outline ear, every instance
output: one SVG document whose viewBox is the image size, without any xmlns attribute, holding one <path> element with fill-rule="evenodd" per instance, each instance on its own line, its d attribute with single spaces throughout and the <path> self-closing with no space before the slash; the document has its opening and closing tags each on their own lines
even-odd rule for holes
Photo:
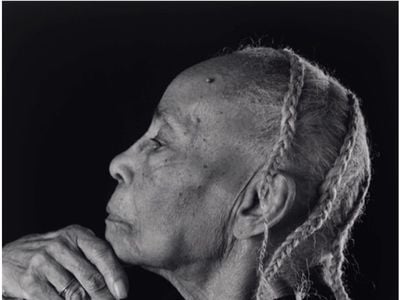
<svg viewBox="0 0 400 300">
<path fill-rule="evenodd" d="M 270 228 L 277 224 L 287 213 L 295 200 L 296 192 L 295 180 L 287 174 L 282 172 L 278 172 L 271 181 L 265 199 L 260 199 L 262 180 L 261 176 L 256 176 L 249 184 L 243 196 L 242 201 L 236 211 L 235 219 L 233 227 L 233 234 L 238 239 L 246 239 L 263 233 L 265 226 L 265 220 L 267 220 L 267 226 Z M 264 206 L 264 212 L 262 209 Z"/>
</svg>

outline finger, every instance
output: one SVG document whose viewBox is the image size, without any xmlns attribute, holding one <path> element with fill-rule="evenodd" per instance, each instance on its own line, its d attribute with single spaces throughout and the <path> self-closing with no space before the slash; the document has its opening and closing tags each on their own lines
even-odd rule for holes
<svg viewBox="0 0 400 300">
<path fill-rule="evenodd" d="M 21 279 L 25 271 L 24 267 L 16 266 L 16 262 L 10 262 L 9 258 L 8 256 L 5 260 L 3 256 L 2 267 L 2 291 L 3 297 L 8 298 L 14 298 L 23 299 L 23 289 L 21 283 Z"/>
<path fill-rule="evenodd" d="M 102 274 L 97 270 L 95 266 L 90 263 L 79 250 L 71 248 L 71 246 L 59 240 L 57 242 L 53 242 L 47 249 L 49 253 L 61 266 L 67 270 L 77 279 L 80 284 L 86 291 L 92 299 L 97 299 L 101 300 L 106 299 L 114 299 L 114 298 L 108 289 Z"/>
<path fill-rule="evenodd" d="M 128 293 L 129 285 L 126 273 L 125 272 L 111 247 L 108 243 L 98 238 L 93 234 L 87 232 L 83 232 L 77 236 L 77 243 L 79 247 L 85 255 L 97 268 L 104 277 L 107 285 L 114 296 L 118 299 L 123 299 L 127 297 Z"/>
<path fill-rule="evenodd" d="M 31 259 L 29 269 L 30 267 L 30 272 L 34 272 L 39 276 L 48 280 L 55 288 L 59 292 L 63 290 L 74 278 L 70 273 L 66 270 L 55 260 L 48 254 L 44 250 L 34 255 Z"/>
<path fill-rule="evenodd" d="M 45 258 L 41 263 L 39 259 L 40 264 L 36 268 L 39 273 L 44 277 L 48 280 L 48 281 L 55 289 L 59 294 L 66 290 L 67 292 L 65 298 L 68 299 L 83 299 L 87 298 L 87 294 L 83 288 L 75 277 L 63 267 L 54 259 L 48 254 L 44 254 Z"/>
<path fill-rule="evenodd" d="M 90 298 L 89 296 L 80 284 L 76 279 L 72 279 L 74 280 L 68 285 L 66 289 L 63 290 L 63 291 L 59 294 L 65 298 L 63 299 L 80 300 L 89 300 Z"/>
<path fill-rule="evenodd" d="M 64 300 L 60 296 L 49 283 L 43 282 L 43 283 L 37 286 L 31 290 L 29 294 L 29 298 L 25 296 L 25 299 L 30 300 L 46 300 L 50 299 L 59 300 Z"/>
<path fill-rule="evenodd" d="M 28 274 L 21 279 L 21 285 L 23 289 L 23 298 L 27 300 L 46 300 L 50 299 L 59 300 L 64 300 L 59 295 L 57 291 L 43 278 L 30 274 Z"/>
</svg>

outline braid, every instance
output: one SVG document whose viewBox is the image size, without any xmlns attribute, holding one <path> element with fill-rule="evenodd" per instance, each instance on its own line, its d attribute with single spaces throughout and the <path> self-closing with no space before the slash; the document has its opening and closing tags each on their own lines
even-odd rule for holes
<svg viewBox="0 0 400 300">
<path fill-rule="evenodd" d="M 342 279 L 343 272 L 342 267 L 345 259 L 344 254 L 344 247 L 348 234 L 345 230 L 339 236 L 334 244 L 332 248 L 332 256 L 329 262 L 329 266 L 326 267 L 329 278 L 326 280 L 330 287 L 336 299 L 345 300 L 350 300 L 350 299 L 345 289 Z"/>
<path fill-rule="evenodd" d="M 265 167 L 260 171 L 264 173 L 265 182 L 260 190 L 260 199 L 265 199 L 268 192 L 268 188 L 285 154 L 288 150 L 294 137 L 295 131 L 295 123 L 297 116 L 297 111 L 296 109 L 303 85 L 304 81 L 304 65 L 301 63 L 300 58 L 287 48 L 282 51 L 288 56 L 290 61 L 291 71 L 288 90 L 283 99 L 283 104 L 281 112 L 282 117 L 281 122 L 279 140 L 274 146 L 273 150 Z M 265 220 L 265 236 L 261 247 L 259 261 L 259 271 L 261 275 L 264 271 L 263 263 L 266 251 L 268 231 L 267 220 Z M 261 277 L 262 284 L 266 286 L 265 278 Z M 261 201 L 263 210 L 264 210 L 263 201 Z"/>
<path fill-rule="evenodd" d="M 360 214 L 365 204 L 365 198 L 370 182 L 371 175 L 369 169 L 368 169 L 359 187 L 356 200 L 355 200 L 351 209 L 348 213 L 344 221 L 342 226 L 338 228 L 339 235 L 332 247 L 332 257 L 329 263 L 329 266 L 325 266 L 329 277 L 327 281 L 331 288 L 336 298 L 337 299 L 346 300 L 350 299 L 344 287 L 342 280 L 342 273 L 343 275 L 342 267 L 344 260 L 344 251 L 347 240 L 350 233 L 350 230 L 354 224 L 357 218 Z"/>
<path fill-rule="evenodd" d="M 283 156 L 290 146 L 295 133 L 295 122 L 297 117 L 297 113 L 296 109 L 304 81 L 304 65 L 300 62 L 300 58 L 289 50 L 287 49 L 282 50 L 289 55 L 291 70 L 290 80 L 288 90 L 284 97 L 281 115 L 282 115 L 279 140 L 274 146 L 272 153 L 269 158 L 269 160 L 262 171 L 264 174 L 266 179 L 265 183 L 261 188 L 261 196 L 264 200 L 268 190 L 268 184 L 270 183 L 273 176 L 276 172 Z"/>
<path fill-rule="evenodd" d="M 345 172 L 353 151 L 356 140 L 357 132 L 357 126 L 359 118 L 359 110 L 358 101 L 350 94 L 348 98 L 350 103 L 349 122 L 348 130 L 338 156 L 332 167 L 328 172 L 320 188 L 320 193 L 319 206 L 317 206 L 306 222 L 301 225 L 291 234 L 287 238 L 275 252 L 272 257 L 269 264 L 263 274 L 264 282 L 268 282 L 274 277 L 285 260 L 301 242 L 305 240 L 322 227 L 325 222 L 331 213 L 337 199 L 337 190 L 340 185 L 343 176 Z M 261 286 L 259 286 L 257 295 L 262 295 Z"/>
</svg>

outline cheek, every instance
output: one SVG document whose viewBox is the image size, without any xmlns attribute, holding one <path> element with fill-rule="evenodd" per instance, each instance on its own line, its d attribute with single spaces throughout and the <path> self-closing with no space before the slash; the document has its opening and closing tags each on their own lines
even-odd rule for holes
<svg viewBox="0 0 400 300">
<path fill-rule="evenodd" d="M 156 236 L 161 230 L 165 236 L 169 236 L 167 244 L 174 248 L 179 248 L 179 252 L 189 256 L 181 259 L 193 259 L 203 257 L 203 258 L 217 255 L 223 247 L 224 238 L 223 234 L 225 226 L 224 226 L 229 210 L 228 203 L 231 198 L 231 191 L 227 194 L 225 189 L 222 189 L 217 174 L 210 166 L 204 167 L 204 164 L 197 164 L 193 166 L 186 166 L 181 165 L 179 168 L 171 170 L 167 168 L 163 169 L 163 172 L 155 172 L 153 177 L 154 181 L 153 191 L 160 191 L 160 194 L 152 194 L 152 210 L 147 212 L 147 214 L 157 218 L 152 225 L 154 225 L 152 235 Z"/>
<path fill-rule="evenodd" d="M 150 182 L 160 189 L 165 191 L 182 189 L 182 187 L 193 187 L 204 181 L 209 175 L 206 169 L 204 168 L 202 163 L 203 159 L 194 153 L 187 154 L 190 152 L 187 148 L 185 151 L 171 154 L 166 153 L 165 155 L 161 155 L 156 158 L 149 161 L 149 171 L 144 181 Z"/>
<path fill-rule="evenodd" d="M 222 247 L 224 239 L 223 233 L 225 221 L 229 212 L 228 202 L 232 199 L 232 181 L 227 187 L 225 182 L 226 178 L 225 174 L 231 164 L 221 160 L 217 163 L 204 163 L 205 160 L 198 157 L 184 157 L 184 159 L 178 160 L 171 157 L 164 158 L 160 155 L 137 174 L 132 186 L 113 197 L 119 209 L 120 215 L 130 222 L 130 228 L 117 228 L 110 230 L 110 240 L 118 230 L 121 252 L 125 249 L 138 254 L 144 261 L 140 264 L 146 264 L 150 261 L 157 265 L 166 264 L 170 265 L 172 261 L 186 261 L 201 257 L 215 256 Z M 129 256 L 128 252 L 123 256 Z"/>
<path fill-rule="evenodd" d="M 205 188 L 205 183 L 210 175 L 206 170 L 200 167 L 197 163 L 189 164 L 176 162 L 169 163 L 152 171 L 147 178 L 143 180 L 146 184 L 146 189 L 148 193 L 148 200 L 143 205 L 142 209 L 146 210 L 150 214 L 155 215 L 159 215 L 159 220 L 165 222 L 165 218 L 170 223 L 177 217 L 181 217 L 190 207 L 197 206 L 201 202 L 195 200 L 200 198 Z"/>
<path fill-rule="evenodd" d="M 120 198 L 120 204 L 121 211 L 130 222 L 130 226 L 125 227 L 112 224 L 108 225 L 108 239 L 112 242 L 114 234 L 118 235 L 118 242 L 111 243 L 120 246 L 116 251 L 120 257 L 129 257 L 124 260 L 137 259 L 136 255 L 140 256 L 139 263 L 143 265 L 168 267 L 179 261 L 190 261 L 191 242 L 188 236 L 195 237 L 201 231 L 209 232 L 208 228 L 201 229 L 202 225 L 200 221 L 205 219 L 198 212 L 203 210 L 201 198 L 204 193 L 204 186 L 200 184 L 208 174 L 202 169 L 196 172 L 196 166 L 175 163 L 177 164 L 163 166 L 148 174 L 140 174 L 141 176 L 130 190 L 124 192 L 126 197 Z M 127 248 L 130 253 L 123 253 Z"/>
<path fill-rule="evenodd" d="M 137 212 L 136 217 L 139 218 L 143 226 L 151 226 L 153 223 L 155 227 L 166 226 L 166 218 L 171 223 L 173 217 L 179 215 L 197 194 L 201 193 L 202 184 L 208 176 L 207 170 L 202 168 L 197 159 L 188 159 L 184 157 L 179 160 L 173 157 L 163 157 L 160 155 L 155 159 L 149 161 L 146 168 L 136 175 L 133 185 L 128 192 L 130 200 L 132 208 Z"/>
<path fill-rule="evenodd" d="M 184 233 L 185 240 L 187 247 L 190 251 L 191 256 L 194 260 L 203 259 L 210 259 L 220 257 L 221 252 L 223 254 L 224 244 L 226 240 L 225 231 L 226 227 L 225 226 L 227 218 L 227 211 L 221 202 L 214 205 L 205 205 L 200 208 L 191 211 L 187 218 L 187 222 L 188 226 Z"/>
</svg>

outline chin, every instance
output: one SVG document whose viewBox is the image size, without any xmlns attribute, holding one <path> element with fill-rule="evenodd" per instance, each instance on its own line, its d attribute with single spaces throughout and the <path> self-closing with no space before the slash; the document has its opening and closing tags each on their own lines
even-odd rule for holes
<svg viewBox="0 0 400 300">
<path fill-rule="evenodd" d="M 111 222 L 106 222 L 106 226 L 105 237 L 112 247 L 115 253 L 120 260 L 126 263 L 136 265 L 140 264 L 140 255 L 136 246 L 131 245 L 134 243 L 134 238 L 127 235 L 128 234 L 117 225 Z"/>
<path fill-rule="evenodd" d="M 152 235 L 152 239 L 143 244 L 139 244 L 140 238 L 137 237 L 141 235 L 140 234 L 121 224 L 106 220 L 106 227 L 105 238 L 111 245 L 118 258 L 123 262 L 127 264 L 139 266 L 152 271 L 155 272 L 156 269 L 168 269 L 176 267 L 176 260 L 178 252 L 174 245 L 177 243 L 171 243 L 166 240 L 157 235 Z"/>
</svg>

